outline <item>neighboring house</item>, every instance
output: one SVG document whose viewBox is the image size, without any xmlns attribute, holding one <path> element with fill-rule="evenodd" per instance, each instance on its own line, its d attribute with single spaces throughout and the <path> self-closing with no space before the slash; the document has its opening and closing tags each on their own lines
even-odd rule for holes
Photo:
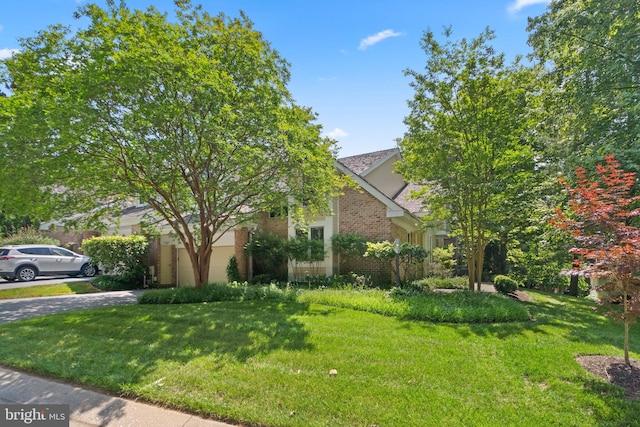
<svg viewBox="0 0 640 427">
<path fill-rule="evenodd" d="M 329 275 L 350 273 L 365 274 L 384 280 L 391 277 L 391 266 L 363 259 L 346 262 L 331 250 L 331 236 L 340 233 L 357 233 L 372 241 L 393 240 L 397 239 L 422 246 L 430 252 L 433 247 L 443 246 L 447 237 L 446 230 L 424 228 L 421 217 L 424 213 L 420 201 L 408 197 L 415 186 L 406 183 L 394 170 L 394 163 L 402 160 L 398 148 L 339 159 L 336 163 L 337 172 L 353 177 L 358 189 L 346 188 L 343 195 L 332 200 L 331 206 L 332 210 L 328 215 L 314 218 L 305 228 L 310 239 L 323 239 L 326 251 L 325 261 L 313 265 L 307 264 L 289 265 L 289 277 L 303 277 L 309 274 Z M 266 230 L 287 238 L 296 236 L 299 232 L 290 218 L 285 219 L 264 213 L 255 223 L 224 233 L 214 245 L 210 270 L 210 282 L 226 282 L 226 267 L 231 256 L 236 256 L 242 280 L 252 277 L 251 260 L 243 248 L 257 231 Z M 195 284 L 189 259 L 183 246 L 166 225 L 159 221 L 157 225 L 158 237 L 153 239 L 150 250 L 150 274 L 158 285 L 189 286 Z M 105 234 L 127 235 L 141 232 L 141 223 L 153 217 L 152 209 L 142 206 L 134 206 L 125 210 L 121 218 Z M 54 230 L 52 235 L 64 241 Z"/>
</svg>

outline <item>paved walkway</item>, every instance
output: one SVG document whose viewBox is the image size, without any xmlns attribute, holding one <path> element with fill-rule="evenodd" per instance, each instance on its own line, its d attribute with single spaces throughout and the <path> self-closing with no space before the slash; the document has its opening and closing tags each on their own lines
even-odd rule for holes
<svg viewBox="0 0 640 427">
<path fill-rule="evenodd" d="M 60 312 L 110 306 L 136 303 L 136 298 L 142 291 L 137 290 L 135 291 L 120 291 L 90 294 L 70 295 L 51 297 L 29 298 L 0 300 L 0 323 L 41 316 Z"/>
<path fill-rule="evenodd" d="M 125 426 L 134 427 L 231 427 L 231 425 L 210 420 L 152 405 L 115 397 L 7 369 L 0 368 L 0 404 L 69 404 L 71 413 L 70 427 L 85 427 L 90 426 L 113 427 Z M 115 305 L 135 303 L 137 295 L 143 291 L 122 291 L 96 294 L 20 299 L 0 301 L 0 323 L 60 312 Z M 3 419 L 0 415 L 0 425 Z"/>
</svg>

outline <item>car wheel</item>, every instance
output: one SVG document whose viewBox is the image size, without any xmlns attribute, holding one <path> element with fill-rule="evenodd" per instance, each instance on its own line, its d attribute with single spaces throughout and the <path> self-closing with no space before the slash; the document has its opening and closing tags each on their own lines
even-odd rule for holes
<svg viewBox="0 0 640 427">
<path fill-rule="evenodd" d="M 16 280 L 16 277 L 12 277 L 2 276 L 2 278 L 6 280 L 7 281 L 8 281 L 12 282 Z"/>
<path fill-rule="evenodd" d="M 89 264 L 85 264 L 82 268 L 81 272 L 84 277 L 94 277 L 97 273 L 97 267 L 93 265 Z"/>
<path fill-rule="evenodd" d="M 24 266 L 24 267 L 19 268 L 16 273 L 18 280 L 22 282 L 26 282 L 34 280 L 37 275 L 37 270 L 33 267 L 28 266 Z"/>
</svg>

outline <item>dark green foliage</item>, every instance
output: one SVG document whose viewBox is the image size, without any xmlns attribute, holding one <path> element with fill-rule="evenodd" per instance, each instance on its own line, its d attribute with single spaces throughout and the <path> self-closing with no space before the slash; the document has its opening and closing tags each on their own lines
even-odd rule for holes
<svg viewBox="0 0 640 427">
<path fill-rule="evenodd" d="M 274 233 L 263 231 L 256 234 L 245 246 L 245 250 L 252 256 L 254 264 L 254 271 L 255 275 L 267 274 L 284 279 L 286 276 L 287 248 L 287 240 L 284 238 Z"/>
<path fill-rule="evenodd" d="M 24 229 L 29 229 L 33 227 L 37 228 L 39 225 L 39 221 L 33 221 L 27 216 L 10 215 L 0 211 L 0 237 L 7 237 L 17 233 Z"/>
<path fill-rule="evenodd" d="M 137 289 L 140 288 L 142 283 L 138 276 L 133 275 L 119 276 L 104 275 L 100 276 L 97 276 L 92 282 L 94 286 L 103 291 L 113 291 Z"/>
<path fill-rule="evenodd" d="M 494 286 L 497 291 L 503 294 L 509 294 L 514 292 L 519 288 L 519 283 L 513 279 L 507 276 L 502 275 L 498 275 L 494 277 Z"/>
<path fill-rule="evenodd" d="M 237 263 L 237 260 L 235 256 L 232 256 L 229 260 L 226 268 L 227 280 L 229 282 L 236 282 L 240 281 L 240 275 Z"/>
<path fill-rule="evenodd" d="M 280 289 L 275 286 L 255 286 L 244 283 L 242 284 L 212 284 L 205 287 L 189 287 L 151 290 L 144 293 L 138 299 L 139 304 L 185 304 L 224 301 L 278 300 L 281 301 L 294 301 L 296 298 L 296 290 Z"/>
<path fill-rule="evenodd" d="M 343 263 L 346 259 L 365 256 L 364 255 L 367 249 L 367 238 L 357 233 L 339 233 L 333 235 L 331 238 L 332 247 L 335 253 L 344 258 Z"/>
</svg>

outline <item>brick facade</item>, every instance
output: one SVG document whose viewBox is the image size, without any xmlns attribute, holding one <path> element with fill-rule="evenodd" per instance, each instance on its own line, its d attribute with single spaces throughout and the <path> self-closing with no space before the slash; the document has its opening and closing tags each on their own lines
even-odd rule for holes
<svg viewBox="0 0 640 427">
<path fill-rule="evenodd" d="M 366 191 L 346 188 L 343 195 L 338 199 L 338 232 L 343 234 L 352 233 L 357 233 L 372 241 L 390 240 L 395 240 L 394 229 L 391 219 L 387 217 L 387 208 L 382 202 Z M 338 274 L 345 274 L 352 273 L 371 276 L 374 283 L 386 283 L 392 275 L 391 265 L 377 261 L 360 258 L 347 260 L 340 263 Z"/>
<path fill-rule="evenodd" d="M 59 227 L 52 227 L 51 229 L 42 231 L 42 235 L 48 237 L 56 239 L 60 241 L 60 245 L 69 249 L 75 252 L 81 253 L 80 246 L 81 248 L 82 241 L 96 236 L 100 236 L 101 232 L 88 230 L 77 232 L 72 232 L 58 226 Z"/>
</svg>

